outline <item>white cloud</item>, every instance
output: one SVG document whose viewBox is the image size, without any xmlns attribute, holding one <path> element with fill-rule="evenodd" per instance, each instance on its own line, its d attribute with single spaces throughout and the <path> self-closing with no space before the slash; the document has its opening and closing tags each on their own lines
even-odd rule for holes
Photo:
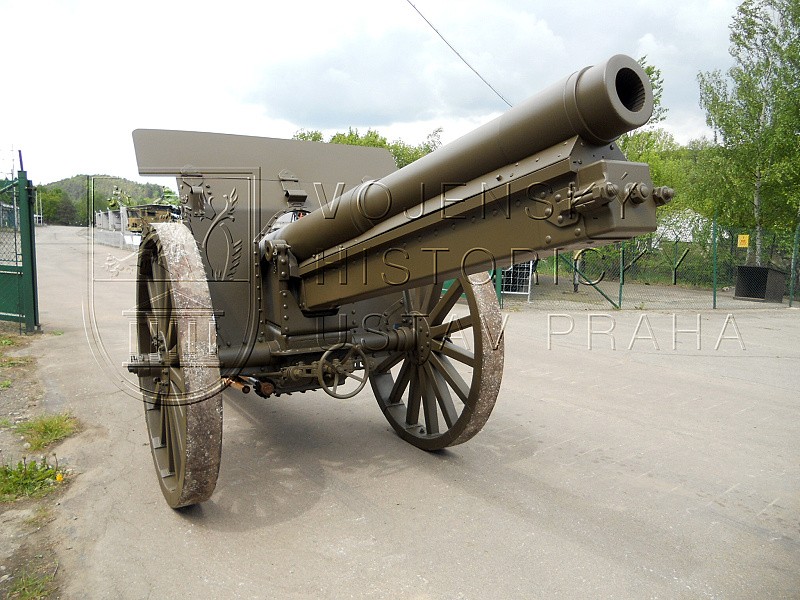
<svg viewBox="0 0 800 600">
<path fill-rule="evenodd" d="M 333 130 L 351 126 L 376 128 L 389 137 L 415 142 L 437 127 L 444 127 L 443 140 L 451 140 L 505 108 L 503 103 L 462 63 L 405 1 L 346 0 L 336 3 L 307 0 L 278 5 L 231 0 L 227 2 L 158 2 L 150 0 L 124 4 L 87 0 L 48 1 L 0 0 L 2 23 L 26 23 L 28 27 L 6 27 L 0 41 L 0 55 L 13 59 L 14 68 L 5 75 L 25 79 L 24 93 L 4 93 L 0 101 L 0 172 L 9 170 L 7 148 L 22 148 L 29 172 L 36 182 L 48 182 L 79 173 L 106 173 L 134 178 L 137 172 L 129 133 L 139 127 L 191 129 L 289 138 L 300 127 Z M 733 0 L 608 2 L 590 9 L 584 2 L 534 3 L 506 0 L 494 2 L 414 0 L 417 7 L 478 71 L 514 104 L 580 67 L 620 52 L 636 56 L 646 53 L 650 62 L 661 69 L 665 82 L 664 103 L 670 111 L 666 125 L 683 142 L 706 130 L 697 99 L 696 72 L 728 67 L 728 24 L 737 4 Z"/>
</svg>

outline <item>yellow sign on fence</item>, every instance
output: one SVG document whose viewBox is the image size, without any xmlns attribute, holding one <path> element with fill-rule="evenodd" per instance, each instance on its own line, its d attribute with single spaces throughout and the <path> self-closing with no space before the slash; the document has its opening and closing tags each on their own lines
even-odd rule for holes
<svg viewBox="0 0 800 600">
<path fill-rule="evenodd" d="M 738 236 L 738 247 L 741 248 L 745 248 L 749 247 L 749 238 L 750 236 L 746 234 L 741 234 L 739 235 Z"/>
</svg>

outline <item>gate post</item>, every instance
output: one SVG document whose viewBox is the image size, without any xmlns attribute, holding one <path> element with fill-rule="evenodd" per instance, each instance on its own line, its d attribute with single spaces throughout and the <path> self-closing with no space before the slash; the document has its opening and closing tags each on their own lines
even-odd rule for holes
<svg viewBox="0 0 800 600">
<path fill-rule="evenodd" d="M 30 333 L 39 330 L 38 298 L 36 274 L 35 237 L 35 227 L 33 215 L 33 200 L 32 187 L 28 181 L 26 171 L 18 170 L 18 194 L 19 222 L 22 256 L 22 306 L 25 317 L 26 332 Z"/>
</svg>

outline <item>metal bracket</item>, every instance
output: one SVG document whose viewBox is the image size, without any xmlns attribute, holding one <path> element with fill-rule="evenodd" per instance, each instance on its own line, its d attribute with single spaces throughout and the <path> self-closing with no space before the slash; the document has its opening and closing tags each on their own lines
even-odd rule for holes
<svg viewBox="0 0 800 600">
<path fill-rule="evenodd" d="M 298 277 L 299 273 L 297 260 L 290 251 L 290 247 L 284 240 L 265 240 L 260 243 L 262 258 L 272 263 L 273 267 L 273 272 L 277 274 L 279 281 L 287 281 L 291 276 Z"/>
<path fill-rule="evenodd" d="M 619 192 L 619 188 L 616 184 L 605 180 L 593 182 L 580 192 L 574 193 L 570 199 L 570 203 L 573 209 L 581 214 L 585 214 L 593 212 L 606 205 L 616 198 Z"/>
<path fill-rule="evenodd" d="M 282 169 L 278 175 L 285 196 L 289 205 L 293 207 L 300 207 L 304 205 L 308 196 L 307 192 L 301 189 L 299 185 L 299 179 L 294 173 L 287 169 Z"/>
</svg>

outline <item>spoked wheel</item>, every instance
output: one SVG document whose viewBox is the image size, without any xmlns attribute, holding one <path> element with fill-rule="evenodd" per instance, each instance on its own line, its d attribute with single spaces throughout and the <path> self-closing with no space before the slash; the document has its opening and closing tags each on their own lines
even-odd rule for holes
<svg viewBox="0 0 800 600">
<path fill-rule="evenodd" d="M 404 320 L 414 333 L 414 347 L 404 352 L 394 352 L 377 360 L 370 376 L 373 391 L 386 418 L 403 439 L 424 450 L 436 450 L 465 442 L 475 435 L 485 424 L 495 404 L 502 376 L 503 358 L 502 320 L 494 287 L 488 275 L 484 273 L 456 279 L 442 296 L 442 285 L 424 287 L 404 293 L 403 306 Z M 462 295 L 466 297 L 466 306 L 457 302 Z"/>
<path fill-rule="evenodd" d="M 347 344 L 340 344 L 330 349 L 324 353 L 319 361 L 318 372 L 318 381 L 322 389 L 329 395 L 338 399 L 348 399 L 354 397 L 366 386 L 369 370 L 369 364 L 367 356 L 360 347 Z M 357 383 L 348 389 L 338 387 L 349 379 Z M 338 351 L 345 351 L 343 358 L 333 358 Z"/>
<path fill-rule="evenodd" d="M 137 298 L 137 327 L 139 352 L 152 366 L 138 375 L 144 398 L 146 423 L 156 470 L 164 497 L 171 507 L 176 508 L 202 502 L 210 497 L 216 484 L 221 456 L 222 428 L 222 384 L 216 353 L 216 330 L 213 323 L 213 311 L 205 272 L 195 240 L 187 227 L 179 223 L 151 224 L 141 244 L 138 259 Z"/>
</svg>

